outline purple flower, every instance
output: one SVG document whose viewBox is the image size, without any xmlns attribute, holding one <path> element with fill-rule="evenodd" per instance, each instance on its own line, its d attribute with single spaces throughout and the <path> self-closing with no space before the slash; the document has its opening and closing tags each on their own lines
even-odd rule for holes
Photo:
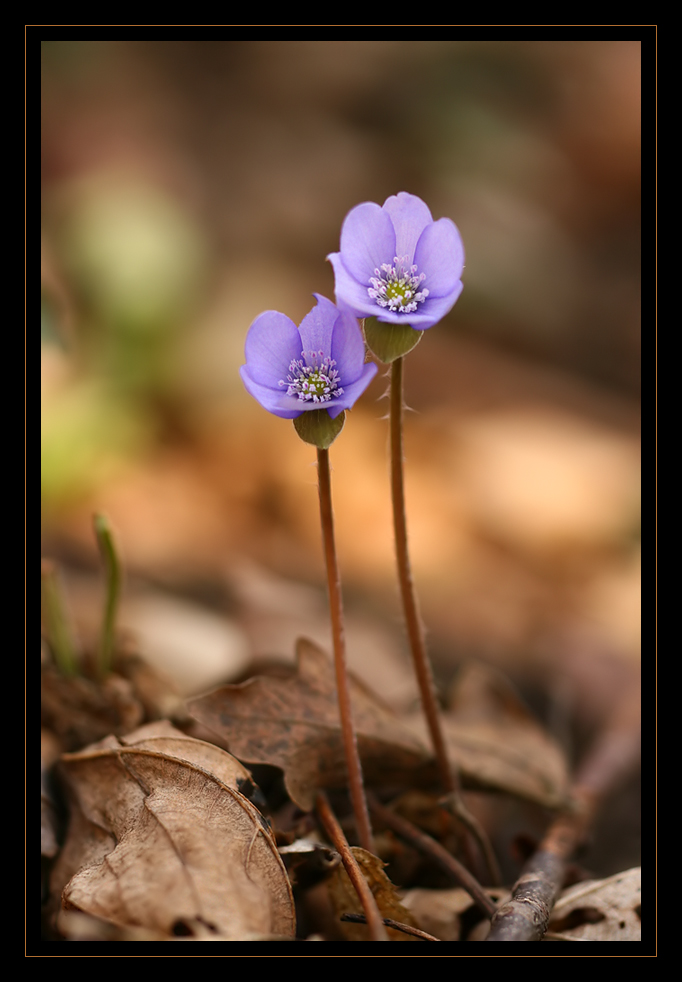
<svg viewBox="0 0 682 982">
<path fill-rule="evenodd" d="M 322 295 L 314 294 L 318 304 L 304 318 L 299 328 L 288 316 L 276 311 L 266 311 L 256 318 L 249 329 L 245 344 L 246 363 L 239 370 L 247 391 L 268 411 L 281 418 L 294 419 L 311 410 L 326 410 L 332 419 L 351 407 L 368 386 L 378 369 L 375 363 L 365 363 L 365 345 L 359 325 L 350 312 L 340 309 Z"/>
<path fill-rule="evenodd" d="M 375 317 L 381 322 L 408 325 L 419 331 L 432 327 L 448 313 L 460 295 L 463 285 L 460 279 L 464 263 L 464 250 L 458 229 L 450 219 L 433 220 L 430 210 L 420 198 L 405 192 L 387 198 L 383 207 L 370 201 L 354 207 L 345 218 L 341 231 L 340 252 L 328 255 L 334 269 L 336 300 L 339 305 L 348 307 L 358 318 Z"/>
</svg>

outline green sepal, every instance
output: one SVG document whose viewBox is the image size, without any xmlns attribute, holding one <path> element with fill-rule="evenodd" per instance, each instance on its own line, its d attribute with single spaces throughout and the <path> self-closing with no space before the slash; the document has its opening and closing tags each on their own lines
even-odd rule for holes
<svg viewBox="0 0 682 982">
<path fill-rule="evenodd" d="M 313 445 L 320 449 L 327 449 L 340 433 L 343 428 L 345 420 L 345 412 L 341 412 L 336 418 L 332 419 L 326 409 L 306 411 L 292 421 L 299 437 L 305 442 Z"/>
<path fill-rule="evenodd" d="M 366 343 L 371 352 L 383 363 L 389 364 L 406 354 L 414 348 L 422 337 L 424 331 L 416 330 L 408 325 L 399 325 L 380 322 L 374 319 L 370 319 L 365 322 L 364 329 Z"/>
</svg>

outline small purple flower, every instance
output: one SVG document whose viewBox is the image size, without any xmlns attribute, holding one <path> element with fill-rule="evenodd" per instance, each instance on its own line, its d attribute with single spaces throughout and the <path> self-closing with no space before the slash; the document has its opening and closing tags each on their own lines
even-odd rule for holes
<svg viewBox="0 0 682 982">
<path fill-rule="evenodd" d="M 299 328 L 288 316 L 276 311 L 266 311 L 256 318 L 249 329 L 245 344 L 246 363 L 239 370 L 247 391 L 268 411 L 281 418 L 294 419 L 311 410 L 326 410 L 332 419 L 351 407 L 368 386 L 378 369 L 375 363 L 365 363 L 365 345 L 359 325 L 350 312 L 340 309 L 325 297 L 314 293 L 318 304 L 304 318 Z"/>
<path fill-rule="evenodd" d="M 354 207 L 345 218 L 341 233 L 340 252 L 327 256 L 334 268 L 336 298 L 338 305 L 348 307 L 358 318 L 375 317 L 381 322 L 408 325 L 419 331 L 432 327 L 448 313 L 460 295 L 463 285 L 460 279 L 464 263 L 464 250 L 458 229 L 450 219 L 433 220 L 430 210 L 420 198 L 405 192 L 387 198 L 383 207 L 370 201 Z"/>
</svg>

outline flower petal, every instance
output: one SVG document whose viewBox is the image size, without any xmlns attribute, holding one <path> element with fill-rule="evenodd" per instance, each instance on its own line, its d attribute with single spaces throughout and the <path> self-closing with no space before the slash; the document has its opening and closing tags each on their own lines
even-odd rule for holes
<svg viewBox="0 0 682 982">
<path fill-rule="evenodd" d="M 248 366 L 240 366 L 240 374 L 245 387 L 250 394 L 269 412 L 281 418 L 290 419 L 298 417 L 304 409 L 305 404 L 301 402 L 294 396 L 287 396 L 284 386 L 276 390 L 256 382 L 249 373 Z"/>
<path fill-rule="evenodd" d="M 406 192 L 402 192 L 385 200 L 382 210 L 389 215 L 395 230 L 395 252 L 391 255 L 399 257 L 409 256 L 409 263 L 413 263 L 413 258 L 419 237 L 427 226 L 434 222 L 430 211 L 426 204 L 419 198 Z"/>
<path fill-rule="evenodd" d="M 369 281 L 366 286 L 361 284 L 349 274 L 343 262 L 341 253 L 334 253 L 327 256 L 333 267 L 335 275 L 335 293 L 337 305 L 346 307 L 358 316 L 362 318 L 376 315 L 378 309 L 376 302 L 368 295 Z"/>
<path fill-rule="evenodd" d="M 322 295 L 314 294 L 317 304 L 303 319 L 298 330 L 301 338 L 301 349 L 306 353 L 312 351 L 317 352 L 322 351 L 325 355 L 329 355 L 332 347 L 332 333 L 339 314 L 338 308 L 329 300 Z"/>
<path fill-rule="evenodd" d="M 337 315 L 332 337 L 331 356 L 336 362 L 336 367 L 344 390 L 359 378 L 363 370 L 365 355 L 365 345 L 361 330 L 357 320 L 349 310 L 335 308 Z"/>
<path fill-rule="evenodd" d="M 427 275 L 423 286 L 429 290 L 429 297 L 442 297 L 451 293 L 460 279 L 464 264 L 464 250 L 460 234 L 454 223 L 449 218 L 444 218 L 426 227 L 420 236 L 414 254 L 414 261 L 420 271 Z"/>
<path fill-rule="evenodd" d="M 395 255 L 396 243 L 394 228 L 389 213 L 373 202 L 365 202 L 352 209 L 344 221 L 341 232 L 340 250 L 344 266 L 350 275 L 360 283 L 366 286 L 370 285 L 369 278 L 374 275 L 374 270 L 384 263 L 392 262 Z"/>
<path fill-rule="evenodd" d="M 335 418 L 342 409 L 350 409 L 366 389 L 378 371 L 378 366 L 373 362 L 364 364 L 360 377 L 348 385 L 343 386 L 344 391 L 342 396 L 337 399 L 332 403 L 325 404 L 325 408 L 328 408 L 330 417 Z"/>
<path fill-rule="evenodd" d="M 282 313 L 270 310 L 259 315 L 252 324 L 246 337 L 245 352 L 249 378 L 260 385 L 280 391 L 279 380 L 286 378 L 290 362 L 301 357 L 301 339 L 298 329 L 292 320 Z"/>
</svg>

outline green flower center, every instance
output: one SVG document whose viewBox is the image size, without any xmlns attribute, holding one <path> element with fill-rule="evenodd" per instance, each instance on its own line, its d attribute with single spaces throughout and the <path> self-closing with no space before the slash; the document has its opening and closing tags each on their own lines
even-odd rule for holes
<svg viewBox="0 0 682 982">
<path fill-rule="evenodd" d="M 416 265 L 409 265 L 409 257 L 394 257 L 394 265 L 383 264 L 380 269 L 375 269 L 375 276 L 370 278 L 372 286 L 368 288 L 368 294 L 379 306 L 389 308 L 392 312 L 405 313 L 412 313 L 418 309 L 418 304 L 424 302 L 429 293 L 428 289 L 419 290 L 422 283 L 426 277 L 424 273 L 418 273 Z"/>
</svg>

